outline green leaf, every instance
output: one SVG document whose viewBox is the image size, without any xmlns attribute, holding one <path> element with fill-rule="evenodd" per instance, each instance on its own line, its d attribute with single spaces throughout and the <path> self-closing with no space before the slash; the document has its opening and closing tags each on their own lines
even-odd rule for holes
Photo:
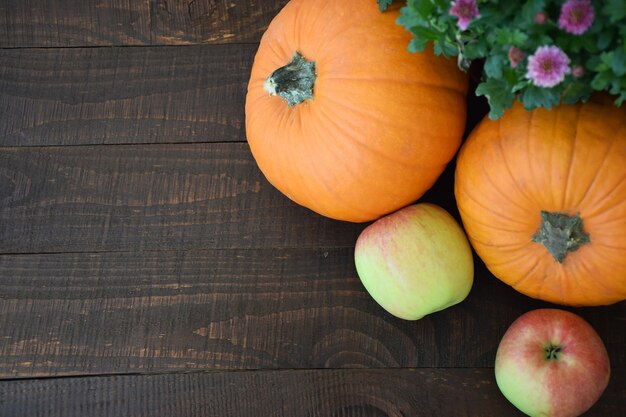
<svg viewBox="0 0 626 417">
<path fill-rule="evenodd" d="M 608 72 L 604 71 L 606 72 L 601 72 L 597 73 L 591 83 L 591 87 L 595 90 L 600 91 L 604 90 L 608 88 L 611 81 L 611 77 L 609 76 Z"/>
<path fill-rule="evenodd" d="M 435 40 L 440 38 L 441 34 L 438 32 L 429 28 L 421 26 L 415 26 L 410 28 L 410 30 L 418 39 Z"/>
<path fill-rule="evenodd" d="M 450 7 L 450 1 L 448 0 L 434 0 L 434 3 L 441 9 L 445 10 Z M 420 0 L 416 0 L 414 1 L 418 1 Z"/>
<path fill-rule="evenodd" d="M 472 60 L 485 57 L 488 52 L 488 48 L 485 42 L 481 40 L 477 41 L 471 42 L 464 45 L 464 56 L 468 59 Z"/>
<path fill-rule="evenodd" d="M 611 24 L 626 17 L 626 2 L 623 0 L 606 0 L 606 3 L 602 11 L 605 15 L 610 17 Z"/>
<path fill-rule="evenodd" d="M 381 12 L 385 11 L 388 7 L 394 1 L 392 0 L 377 0 L 379 7 L 379 8 Z"/>
<path fill-rule="evenodd" d="M 418 0 L 414 2 L 413 8 L 422 18 L 427 19 L 431 18 L 434 11 L 436 10 L 437 6 L 432 0 Z"/>
<path fill-rule="evenodd" d="M 495 32 L 495 42 L 501 45 L 511 45 L 519 47 L 523 46 L 528 39 L 528 35 L 518 29 L 498 28 Z"/>
<path fill-rule="evenodd" d="M 498 119 L 503 115 L 505 110 L 511 107 L 515 98 L 515 94 L 511 91 L 511 87 L 505 80 L 489 79 L 477 85 L 476 92 L 476 96 L 485 96 L 489 102 L 490 108 L 489 117 L 493 120 Z"/>
<path fill-rule="evenodd" d="M 415 26 L 427 26 L 428 22 L 420 16 L 415 13 L 411 8 L 407 7 L 401 8 L 401 13 L 396 20 L 396 23 L 401 26 L 403 26 L 408 29 Z"/>
<path fill-rule="evenodd" d="M 619 77 L 620 77 L 626 74 L 626 52 L 623 48 L 619 48 L 613 52 L 612 63 L 611 67 L 614 73 Z"/>
<path fill-rule="evenodd" d="M 484 71 L 487 76 L 491 78 L 498 78 L 496 79 L 502 78 L 503 69 L 505 62 L 502 56 L 497 54 L 493 54 L 488 57 L 485 62 L 484 67 Z"/>
<path fill-rule="evenodd" d="M 614 33 L 610 31 L 605 31 L 598 34 L 598 37 L 596 45 L 599 50 L 605 50 L 611 43 L 613 39 L 614 35 Z"/>
<path fill-rule="evenodd" d="M 567 86 L 563 91 L 561 95 L 562 101 L 568 104 L 573 104 L 579 101 L 584 100 L 589 97 L 591 91 L 591 87 L 586 83 L 580 81 L 576 81 L 567 85 Z"/>
<path fill-rule="evenodd" d="M 408 48 L 409 52 L 413 53 L 420 52 L 424 51 L 430 41 L 427 39 L 421 39 L 413 38 L 410 42 Z"/>
<path fill-rule="evenodd" d="M 545 88 L 529 85 L 521 94 L 520 98 L 527 110 L 531 110 L 538 107 L 543 107 L 550 109 L 553 105 L 557 105 L 560 101 L 560 94 L 556 88 Z"/>
<path fill-rule="evenodd" d="M 434 49 L 435 55 L 442 55 L 446 57 L 450 57 L 457 56 L 459 52 L 458 46 L 455 44 L 445 40 L 446 39 L 439 39 L 434 41 Z"/>
<path fill-rule="evenodd" d="M 537 13 L 545 9 L 545 0 L 527 0 L 521 10 L 521 15 L 524 21 L 529 22 L 534 22 L 535 17 Z"/>
</svg>

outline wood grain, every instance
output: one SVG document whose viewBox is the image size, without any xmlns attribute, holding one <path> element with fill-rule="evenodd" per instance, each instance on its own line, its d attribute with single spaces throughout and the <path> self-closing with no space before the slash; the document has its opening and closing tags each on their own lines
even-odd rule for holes
<svg viewBox="0 0 626 417">
<path fill-rule="evenodd" d="M 0 415 L 15 417 L 171 417 L 202 417 L 225 416 L 254 417 L 266 416 L 347 417 L 476 417 L 525 416 L 509 403 L 497 388 L 492 369 L 404 369 L 400 370 L 328 370 L 200 373 L 165 375 L 49 379 L 24 381 L 0 382 Z M 616 417 L 623 414 L 626 380 L 626 372 L 622 369 L 614 374 L 608 388 L 600 399 L 583 417 Z"/>
<path fill-rule="evenodd" d="M 0 48 L 37 47 L 163 45 L 206 43 L 229 43 L 258 42 L 271 20 L 288 0 L 142 0 L 138 1 L 116 0 L 3 0 L 0 4 Z"/>
<path fill-rule="evenodd" d="M 289 0 L 153 0 L 152 9 L 155 37 L 153 43 L 170 45 L 177 44 L 251 42 L 258 42 L 267 27 L 273 18 Z"/>
<path fill-rule="evenodd" d="M 352 249 L 297 249 L 274 249 L 24 255 L 0 256 L 0 377 L 20 377 L 227 369 L 431 367 L 492 367 L 499 340 L 512 321 L 526 311 L 548 305 L 523 296 L 489 275 L 481 264 L 477 263 L 476 280 L 470 296 L 463 303 L 415 322 L 394 318 L 379 307 L 364 290 L 354 268 Z M 609 307 L 573 310 L 588 320 L 604 340 L 614 367 L 626 367 L 626 334 L 623 329 L 626 312 L 626 302 Z"/>
<path fill-rule="evenodd" d="M 50 147 L 40 148 L 0 148 L 0 253 L 64 252 L 189 249 L 196 248 L 333 247 L 352 247 L 363 225 L 338 222 L 322 217 L 292 202 L 272 187 L 261 174 L 245 143 L 216 144 L 133 146 Z"/>
<path fill-rule="evenodd" d="M 20 50 L 0 50 L 0 146 L 73 145 L 105 144 L 245 141 L 244 116 L 245 92 L 256 45 L 206 45 L 189 47 L 36 49 Z"/>
</svg>

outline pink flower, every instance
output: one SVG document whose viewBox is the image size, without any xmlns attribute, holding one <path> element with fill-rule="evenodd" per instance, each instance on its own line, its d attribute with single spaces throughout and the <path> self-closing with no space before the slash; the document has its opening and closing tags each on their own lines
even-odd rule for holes
<svg viewBox="0 0 626 417">
<path fill-rule="evenodd" d="M 461 30 L 466 30 L 469 25 L 473 19 L 479 17 L 480 15 L 476 2 L 476 0 L 456 0 L 451 3 L 449 14 L 458 18 L 457 24 Z"/>
<path fill-rule="evenodd" d="M 561 49 L 556 46 L 542 46 L 537 49 L 533 55 L 529 56 L 526 78 L 530 79 L 535 86 L 551 88 L 555 86 L 564 80 L 566 74 L 571 72 L 569 65 L 570 61 L 567 55 Z"/>
<path fill-rule="evenodd" d="M 548 19 L 548 15 L 543 11 L 540 11 L 535 15 L 535 19 L 534 20 L 536 24 L 541 25 L 545 24 L 546 23 Z"/>
<path fill-rule="evenodd" d="M 516 68 L 519 64 L 524 58 L 525 57 L 525 53 L 520 49 L 516 47 L 510 47 L 509 51 L 508 52 L 508 57 L 512 68 Z"/>
<path fill-rule="evenodd" d="M 585 75 L 585 71 L 584 67 L 580 65 L 577 65 L 572 68 L 572 76 L 575 78 L 580 78 L 584 76 Z"/>
<path fill-rule="evenodd" d="M 590 28 L 594 20 L 595 12 L 590 0 L 567 0 L 562 6 L 558 22 L 558 26 L 567 32 L 578 35 L 582 34 Z"/>
</svg>

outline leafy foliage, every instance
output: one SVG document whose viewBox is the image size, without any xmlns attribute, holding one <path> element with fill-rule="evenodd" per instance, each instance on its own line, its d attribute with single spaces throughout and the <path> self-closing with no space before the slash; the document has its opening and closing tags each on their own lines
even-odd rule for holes
<svg viewBox="0 0 626 417">
<path fill-rule="evenodd" d="M 392 0 L 378 0 L 379 7 L 381 11 L 385 11 L 389 5 L 394 1 Z"/>
<path fill-rule="evenodd" d="M 475 93 L 487 96 L 491 108 L 490 117 L 499 118 L 516 99 L 521 101 L 527 109 L 542 107 L 549 108 L 560 103 L 573 103 L 587 100 L 594 91 L 605 91 L 615 96 L 615 103 L 619 105 L 626 100 L 626 0 L 576 0 L 590 3 L 594 10 L 593 23 L 581 34 L 570 33 L 559 25 L 559 15 L 565 0 L 527 0 L 523 3 L 506 0 L 476 0 L 480 15 L 474 18 L 465 31 L 459 28 L 459 18 L 450 14 L 451 0 L 407 0 L 396 23 L 407 29 L 414 36 L 407 48 L 412 52 L 422 51 L 432 45 L 435 54 L 451 58 L 456 57 L 462 69 L 467 70 L 472 62 L 477 60 L 484 61 L 483 78 Z M 570 61 L 568 71 L 563 81 L 552 87 L 539 87 L 528 74 L 528 59 L 540 46 L 555 45 L 567 55 Z M 381 10 L 385 10 L 394 0 L 377 0 Z"/>
</svg>

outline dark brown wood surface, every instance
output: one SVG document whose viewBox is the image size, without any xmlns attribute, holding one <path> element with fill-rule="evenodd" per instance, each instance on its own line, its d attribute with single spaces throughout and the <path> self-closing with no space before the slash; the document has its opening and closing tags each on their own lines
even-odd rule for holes
<svg viewBox="0 0 626 417">
<path fill-rule="evenodd" d="M 182 45 L 202 43 L 228 43 L 257 42 L 270 21 L 288 0 L 1 0 L 0 5 L 0 48 L 31 47 L 119 46 L 138 45 Z"/>
<path fill-rule="evenodd" d="M 244 103 L 247 79 L 261 34 L 286 0 L 246 1 L 5 0 L 0 2 L 0 416 L 158 416 L 520 416 L 498 391 L 492 371 L 498 342 L 511 322 L 524 312 L 541 307 L 559 307 L 523 296 L 493 277 L 477 258 L 474 288 L 463 303 L 415 322 L 396 319 L 380 308 L 361 286 L 353 262 L 354 242 L 365 225 L 328 220 L 288 200 L 268 183 L 258 169 L 245 141 Z M 604 340 L 611 359 L 613 375 L 607 392 L 586 416 L 622 416 L 626 414 L 626 301 L 610 307 L 567 308 L 588 320 Z M 454 162 L 422 200 L 440 204 L 458 218 L 453 196 Z M 486 112 L 485 101 L 469 96 L 468 132 Z"/>
<path fill-rule="evenodd" d="M 502 396 L 493 380 L 493 369 L 438 368 L 434 369 L 366 370 L 298 370 L 199 373 L 140 376 L 130 375 L 0 382 L 0 415 L 20 417 L 106 417 L 113 416 L 136 417 L 172 417 L 238 416 L 245 417 L 276 416 L 335 417 L 401 417 L 406 416 L 429 417 L 435 416 L 468 417 L 510 417 L 523 416 Z M 614 378 L 602 397 L 586 416 L 622 416 L 626 379 L 622 373 Z"/>
<path fill-rule="evenodd" d="M 244 100 L 248 77 L 257 44 L 207 45 L 183 47 L 131 48 L 92 48 L 0 49 L 0 146 L 35 146 L 146 143 L 205 142 L 245 141 L 244 122 Z"/>
</svg>

